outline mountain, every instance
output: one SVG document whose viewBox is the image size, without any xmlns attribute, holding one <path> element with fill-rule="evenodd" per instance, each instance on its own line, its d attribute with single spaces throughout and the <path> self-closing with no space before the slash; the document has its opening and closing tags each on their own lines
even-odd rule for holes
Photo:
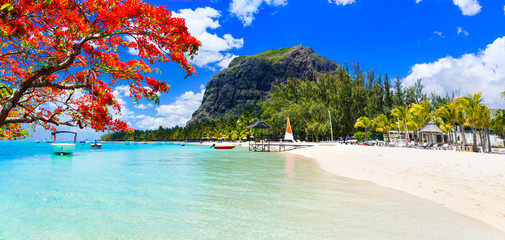
<svg viewBox="0 0 505 240">
<path fill-rule="evenodd" d="M 237 57 L 229 64 L 228 68 L 222 70 L 218 73 L 208 82 L 201 105 L 198 110 L 193 113 L 192 118 L 188 123 L 188 125 L 195 121 L 199 121 L 205 119 L 216 120 L 222 117 L 227 118 L 239 115 L 244 111 L 248 111 L 252 113 L 257 113 L 258 109 L 256 103 L 266 99 L 270 91 L 272 84 L 285 83 L 288 78 L 307 79 L 312 77 L 314 72 L 333 72 L 337 70 L 337 64 L 315 53 L 312 48 L 297 46 L 296 47 L 270 50 L 254 55 Z"/>
</svg>

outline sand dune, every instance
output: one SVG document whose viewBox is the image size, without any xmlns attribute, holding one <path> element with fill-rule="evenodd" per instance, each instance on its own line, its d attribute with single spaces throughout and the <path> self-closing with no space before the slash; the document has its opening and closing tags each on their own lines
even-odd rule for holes
<svg viewBox="0 0 505 240">
<path fill-rule="evenodd" d="M 505 155 L 461 152 L 436 150 L 360 146 L 340 145 L 334 146 L 321 146 L 294 150 L 285 154 L 296 154 L 315 159 L 323 169 L 339 176 L 359 180 L 369 181 L 381 186 L 388 187 L 439 203 L 454 211 L 479 220 L 505 232 Z"/>
</svg>

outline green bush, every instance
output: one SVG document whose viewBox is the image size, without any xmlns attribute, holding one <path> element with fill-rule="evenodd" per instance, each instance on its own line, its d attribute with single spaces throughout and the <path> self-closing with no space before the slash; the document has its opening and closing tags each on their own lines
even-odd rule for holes
<svg viewBox="0 0 505 240">
<path fill-rule="evenodd" d="M 360 142 L 364 141 L 365 137 L 365 132 L 357 131 L 359 132 L 356 132 L 353 136 L 353 138 L 357 139 Z"/>
</svg>

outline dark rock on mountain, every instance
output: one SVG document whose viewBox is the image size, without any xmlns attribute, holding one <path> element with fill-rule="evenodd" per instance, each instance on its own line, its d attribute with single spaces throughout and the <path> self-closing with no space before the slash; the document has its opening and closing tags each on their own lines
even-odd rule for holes
<svg viewBox="0 0 505 240">
<path fill-rule="evenodd" d="M 257 102 L 265 100 L 270 92 L 272 84 L 285 83 L 288 78 L 307 79 L 312 77 L 314 72 L 333 72 L 337 70 L 337 65 L 336 63 L 314 53 L 313 48 L 297 46 L 297 47 L 272 50 L 267 51 L 256 55 L 237 57 L 229 64 L 228 68 L 222 70 L 211 79 L 206 87 L 202 103 L 198 110 L 194 112 L 192 118 L 188 123 L 188 125 L 195 121 L 199 121 L 205 119 L 216 120 L 222 117 L 227 118 L 240 115 L 244 111 L 254 112 L 258 111 Z"/>
</svg>

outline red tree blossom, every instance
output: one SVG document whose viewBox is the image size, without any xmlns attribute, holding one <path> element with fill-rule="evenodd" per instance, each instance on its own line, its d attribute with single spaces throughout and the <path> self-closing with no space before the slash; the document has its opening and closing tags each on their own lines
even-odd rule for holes
<svg viewBox="0 0 505 240">
<path fill-rule="evenodd" d="M 195 70 L 188 61 L 186 57 L 193 57 L 200 46 L 199 41 L 189 34 L 184 19 L 173 17 L 165 7 L 152 6 L 139 0 L 0 0 L 0 139 L 9 139 L 18 137 L 23 134 L 21 123 L 41 125 L 47 129 L 60 125 L 90 127 L 96 130 L 130 130 L 125 122 L 113 118 L 111 111 L 120 111 L 120 106 L 112 94 L 114 85 L 130 85 L 130 95 L 136 99 L 142 98 L 157 101 L 157 92 L 168 92 L 170 86 L 165 82 L 144 75 L 156 70 L 151 66 L 157 62 L 177 62 L 187 73 L 186 77 L 195 74 Z M 121 61 L 118 51 L 128 51 L 128 47 L 138 50 L 138 56 L 135 60 Z"/>
</svg>

